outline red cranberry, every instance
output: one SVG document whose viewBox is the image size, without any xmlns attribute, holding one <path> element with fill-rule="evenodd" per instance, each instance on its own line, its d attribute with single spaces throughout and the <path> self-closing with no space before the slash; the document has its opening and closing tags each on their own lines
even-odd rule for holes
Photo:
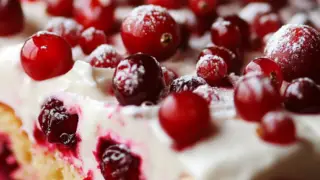
<svg viewBox="0 0 320 180">
<path fill-rule="evenodd" d="M 93 27 L 100 30 L 107 32 L 109 32 L 113 27 L 115 21 L 114 18 L 115 4 L 114 0 L 75 0 L 75 4 L 73 13 L 74 17 L 74 19 L 84 26 L 86 28 Z"/>
<path fill-rule="evenodd" d="M 215 0 L 189 0 L 189 6 L 192 11 L 198 16 L 210 16 L 214 14 L 215 14 L 216 9 L 217 5 L 217 1 Z"/>
<path fill-rule="evenodd" d="M 58 76 L 64 74 L 69 71 L 72 67 L 74 62 L 72 58 L 72 53 L 70 45 L 62 38 L 60 36 L 47 32 L 38 32 L 38 33 L 30 37 L 24 44 L 21 50 L 21 63 L 24 70 L 32 79 L 39 81 L 44 80 Z"/>
<path fill-rule="evenodd" d="M 278 91 L 272 84 L 270 79 L 262 75 L 257 74 L 251 75 L 244 76 L 238 83 L 235 88 L 234 96 L 235 106 L 239 115 L 246 121 L 254 121 L 259 122 L 266 113 L 277 108 L 281 105 L 281 97 Z"/>
<path fill-rule="evenodd" d="M 7 136 L 0 134 L 0 179 L 3 180 L 13 180 L 12 174 L 19 168 L 19 165 L 18 165 L 13 153 L 11 149 L 11 145 L 9 141 Z"/>
<path fill-rule="evenodd" d="M 280 68 L 277 63 L 272 60 L 268 58 L 257 58 L 250 62 L 246 67 L 244 71 L 244 75 L 245 74 L 253 72 L 261 73 L 266 76 L 270 78 L 273 84 L 279 89 L 281 88 L 283 80 L 283 76 Z"/>
<path fill-rule="evenodd" d="M 170 92 L 176 92 L 191 91 L 195 90 L 199 86 L 207 84 L 205 80 L 203 78 L 195 76 L 190 75 L 186 75 L 184 76 L 183 76 L 174 80 L 171 84 L 170 87 Z"/>
<path fill-rule="evenodd" d="M 285 99 L 284 104 L 286 108 L 287 109 L 294 112 L 301 113 L 311 113 L 320 112 L 320 89 L 315 83 L 315 82 L 308 78 L 302 78 L 295 80 L 291 83 L 288 86 L 285 92 L 284 97 Z"/>
<path fill-rule="evenodd" d="M 209 107 L 207 101 L 200 96 L 191 92 L 181 92 L 172 94 L 165 99 L 162 103 L 160 107 L 159 113 L 159 117 L 160 123 L 165 132 L 173 139 L 176 146 L 181 148 L 186 146 L 190 146 L 209 134 L 212 129 L 212 126 L 210 120 L 210 114 Z"/>
<path fill-rule="evenodd" d="M 213 102 L 216 102 L 220 100 L 219 92 L 214 88 L 207 85 L 202 85 L 204 86 L 200 86 L 193 91 L 195 93 L 199 95 L 205 99 L 206 99 L 209 104 Z"/>
<path fill-rule="evenodd" d="M 239 29 L 241 34 L 242 39 L 242 43 L 244 43 L 247 47 L 249 44 L 249 38 L 251 34 L 250 35 L 251 31 L 250 33 L 250 27 L 248 23 L 237 15 L 228 15 L 230 16 L 226 16 L 222 18 L 226 21 L 232 22 L 230 23 L 237 25 Z"/>
<path fill-rule="evenodd" d="M 24 17 L 20 2 L 19 0 L 2 0 L 0 4 L 0 36 L 7 36 L 12 35 L 18 33 L 23 30 L 24 26 Z"/>
<path fill-rule="evenodd" d="M 320 70 L 320 61 L 317 60 L 320 56 L 320 32 L 308 26 L 302 25 L 294 25 L 285 25 L 270 38 L 265 48 L 265 52 L 266 56 L 271 58 L 275 60 L 281 68 L 283 73 L 284 78 L 287 82 L 300 77 L 308 77 L 312 79 L 318 83 L 320 83 L 319 68 Z"/>
<path fill-rule="evenodd" d="M 260 125 L 257 131 L 261 139 L 262 139 L 267 142 L 282 145 L 286 145 L 294 143 L 297 139 L 296 134 L 296 130 L 294 122 L 291 117 L 286 114 L 282 112 L 269 112 L 264 116 Z"/>
<path fill-rule="evenodd" d="M 121 144 L 122 145 L 112 145 L 105 150 L 102 156 L 102 161 L 100 165 L 102 174 L 106 180 L 139 180 L 140 178 L 140 166 L 141 162 L 139 158 L 135 155 L 131 153 L 129 149 L 125 145 Z"/>
<path fill-rule="evenodd" d="M 148 55 L 142 54 L 136 54 L 130 56 L 123 60 L 119 63 L 114 74 L 113 81 L 113 88 L 115 92 L 115 95 L 121 105 L 139 105 L 145 101 L 149 101 L 153 103 L 157 102 L 161 93 L 164 88 L 164 81 L 162 71 L 160 66 L 158 62 L 152 57 Z"/>
<path fill-rule="evenodd" d="M 220 83 L 221 83 L 222 79 L 227 76 L 227 65 L 224 60 L 220 57 L 215 55 L 206 55 L 201 57 L 196 66 L 197 75 L 200 77 L 201 77 L 206 80 L 206 82 L 212 86 L 216 85 Z"/>
<path fill-rule="evenodd" d="M 78 115 L 76 114 L 72 114 L 68 113 L 62 101 L 59 100 L 54 98 L 51 98 L 45 102 L 42 106 L 41 111 L 38 117 L 38 121 L 41 129 L 43 133 L 47 136 L 48 141 L 51 143 L 57 143 L 62 144 L 68 146 L 73 146 L 76 142 L 76 134 L 78 123 Z"/>
<path fill-rule="evenodd" d="M 122 58 L 123 57 L 119 54 L 117 52 L 114 47 L 104 44 L 102 45 L 101 45 L 92 52 L 88 58 L 90 63 L 93 67 L 106 68 L 116 68 Z"/>
<path fill-rule="evenodd" d="M 214 22 L 211 28 L 211 36 L 212 42 L 216 45 L 225 47 L 231 49 L 239 48 L 240 47 L 242 42 L 241 40 L 242 38 L 240 30 L 238 26 L 234 24 L 229 21 L 226 21 L 220 18 L 215 22 Z"/>
<path fill-rule="evenodd" d="M 161 67 L 162 69 L 163 74 L 164 78 L 165 84 L 168 88 L 170 86 L 173 81 L 177 78 L 178 78 L 178 75 L 173 71 L 163 66 Z"/>
<path fill-rule="evenodd" d="M 185 0 L 146 0 L 146 4 L 151 4 L 160 6 L 170 9 L 178 9 L 182 7 L 183 5 L 183 1 Z"/>
<path fill-rule="evenodd" d="M 54 18 L 50 20 L 45 29 L 50 32 L 53 32 L 58 35 L 62 37 L 73 47 L 77 45 L 82 31 L 83 29 L 83 27 L 75 21 L 71 19 L 63 18 Z"/>
<path fill-rule="evenodd" d="M 79 42 L 80 45 L 82 49 L 85 54 L 89 54 L 102 44 L 108 43 L 107 42 L 107 38 L 104 32 L 100 30 L 94 29 L 96 28 L 91 27 L 82 32 Z"/>
<path fill-rule="evenodd" d="M 195 23 L 190 23 L 189 22 L 188 27 L 192 33 L 193 33 L 200 36 L 204 35 L 206 32 L 210 30 L 212 24 L 216 18 L 217 15 L 216 14 L 208 17 L 195 17 Z"/>
<path fill-rule="evenodd" d="M 281 28 L 282 24 L 282 23 L 279 16 L 275 13 L 272 13 L 268 14 L 257 16 L 253 23 L 253 28 L 255 32 L 260 39 L 263 39 L 263 37 L 270 33 L 276 32 L 277 30 Z"/>
<path fill-rule="evenodd" d="M 149 5 L 146 5 L 135 8 L 130 15 L 126 18 L 122 24 L 121 34 L 123 42 L 129 53 L 136 53 L 140 52 L 148 54 L 154 56 L 157 60 L 161 61 L 166 59 L 172 56 L 176 51 L 180 43 L 180 37 L 179 26 L 171 16 L 166 9 L 159 6 Z"/>
<path fill-rule="evenodd" d="M 73 0 L 45 0 L 45 2 L 47 6 L 47 12 L 52 15 L 55 16 L 59 16 L 70 17 L 72 16 L 73 6 Z"/>
</svg>

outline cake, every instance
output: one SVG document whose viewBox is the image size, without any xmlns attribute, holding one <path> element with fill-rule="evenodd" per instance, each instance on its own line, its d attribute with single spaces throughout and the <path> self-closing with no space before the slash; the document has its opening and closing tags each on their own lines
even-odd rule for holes
<svg viewBox="0 0 320 180">
<path fill-rule="evenodd" d="M 317 2 L 309 0 L 310 7 L 301 6 L 305 11 L 302 15 L 296 1 L 229 1 L 191 0 L 187 2 L 180 0 L 146 0 L 145 5 L 138 1 L 86 0 L 44 2 L 34 1 L 0 0 L 0 96 L 0 179 L 103 180 L 288 180 L 318 180 L 320 176 L 320 143 L 319 139 L 320 99 L 319 77 L 320 37 Z"/>
</svg>

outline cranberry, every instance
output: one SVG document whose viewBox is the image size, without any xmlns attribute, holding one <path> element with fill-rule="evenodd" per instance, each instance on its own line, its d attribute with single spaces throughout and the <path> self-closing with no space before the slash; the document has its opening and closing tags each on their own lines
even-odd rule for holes
<svg viewBox="0 0 320 180">
<path fill-rule="evenodd" d="M 14 173 L 19 167 L 13 153 L 11 149 L 11 145 L 8 139 L 9 138 L 4 135 L 0 134 L 0 179 L 3 180 L 13 180 L 13 178 L 12 176 Z"/>
<path fill-rule="evenodd" d="M 148 55 L 142 54 L 136 54 L 130 56 L 123 60 L 119 63 L 114 74 L 113 81 L 113 87 L 116 97 L 121 105 L 139 105 L 145 101 L 149 101 L 153 103 L 157 102 L 161 93 L 164 88 L 164 83 L 163 74 L 160 66 L 156 59 Z"/>
<path fill-rule="evenodd" d="M 119 54 L 117 52 L 114 47 L 104 44 L 102 45 L 101 45 L 92 52 L 88 58 L 90 63 L 93 67 L 106 68 L 116 68 L 122 58 L 123 57 Z"/>
<path fill-rule="evenodd" d="M 159 113 L 159 117 L 160 123 L 165 132 L 174 140 L 174 144 L 179 148 L 192 145 L 201 139 L 209 134 L 212 129 L 212 125 L 210 121 L 210 114 L 209 107 L 207 101 L 200 96 L 191 92 L 182 92 L 180 93 L 175 93 L 168 96 L 162 103 L 160 107 Z"/>
<path fill-rule="evenodd" d="M 96 49 L 99 45 L 107 43 L 107 38 L 104 32 L 100 30 L 98 30 L 93 27 L 91 27 L 82 32 L 81 36 L 80 37 L 79 43 L 82 49 L 85 54 L 89 54 Z"/>
<path fill-rule="evenodd" d="M 100 165 L 101 171 L 103 175 L 106 180 L 139 180 L 140 178 L 140 169 L 141 160 L 128 149 L 129 148 L 122 144 L 120 145 L 112 145 L 107 148 L 104 152 L 102 156 L 102 161 Z"/>
<path fill-rule="evenodd" d="M 170 9 L 178 9 L 182 7 L 183 5 L 183 1 L 185 0 L 146 0 L 147 5 L 148 4 L 151 4 L 160 6 Z"/>
<path fill-rule="evenodd" d="M 195 17 L 195 23 L 190 23 L 189 22 L 188 27 L 192 33 L 193 33 L 200 36 L 205 35 L 203 34 L 210 30 L 212 24 L 216 18 L 217 15 L 216 14 L 208 17 Z"/>
<path fill-rule="evenodd" d="M 239 74 L 243 63 L 237 55 L 228 49 L 220 46 L 210 46 L 202 51 L 200 54 L 198 59 L 199 59 L 203 56 L 208 55 L 212 55 L 220 57 L 226 62 L 228 68 L 228 72 L 230 73 L 233 72 L 237 74 Z"/>
<path fill-rule="evenodd" d="M 206 99 L 209 104 L 213 103 L 211 102 L 216 102 L 220 100 L 219 92 L 214 88 L 207 85 L 202 85 L 204 86 L 200 86 L 193 91 L 195 93 L 199 95 L 205 99 Z"/>
<path fill-rule="evenodd" d="M 163 66 L 162 67 L 161 66 L 164 78 L 165 84 L 167 87 L 170 86 L 173 81 L 177 78 L 178 78 L 178 75 L 173 71 Z"/>
<path fill-rule="evenodd" d="M 294 143 L 297 139 L 296 134 L 296 130 L 294 122 L 291 117 L 286 114 L 282 112 L 269 112 L 264 116 L 260 125 L 257 131 L 261 139 L 262 139 L 267 142 L 282 145 L 286 145 Z"/>
<path fill-rule="evenodd" d="M 220 18 L 215 22 L 214 22 L 211 28 L 211 36 L 212 42 L 216 45 L 225 47 L 232 50 L 241 46 L 242 41 L 242 38 L 240 30 L 238 26 L 234 24 L 229 21 L 226 21 Z"/>
<path fill-rule="evenodd" d="M 54 18 L 50 20 L 45 29 L 50 32 L 54 32 L 56 34 L 61 36 L 62 37 L 73 47 L 77 45 L 82 31 L 83 29 L 83 27 L 75 21 L 71 19 L 63 18 L 59 17 L 61 18 Z"/>
<path fill-rule="evenodd" d="M 285 92 L 284 97 L 285 99 L 284 104 L 286 108 L 287 109 L 294 112 L 303 113 L 309 113 L 320 112 L 320 89 L 315 83 L 315 82 L 308 78 L 302 78 L 295 80 L 291 83 L 288 86 Z"/>
<path fill-rule="evenodd" d="M 224 60 L 220 57 L 215 55 L 204 55 L 206 56 L 202 56 L 198 62 L 196 68 L 197 74 L 200 78 L 201 77 L 206 80 L 206 82 L 212 86 L 216 85 L 220 83 L 221 83 L 222 79 L 227 76 L 227 65 Z"/>
<path fill-rule="evenodd" d="M 250 27 L 248 23 L 237 15 L 229 15 L 222 18 L 226 21 L 232 22 L 230 23 L 237 25 L 239 29 L 241 34 L 242 39 L 242 43 L 243 43 L 248 46 L 249 44 L 249 38 L 251 34 L 250 35 L 251 31 L 250 33 Z"/>
<path fill-rule="evenodd" d="M 270 4 L 271 6 L 277 9 L 278 9 L 285 6 L 286 5 L 288 0 L 244 0 L 245 4 L 246 3 L 261 2 Z"/>
<path fill-rule="evenodd" d="M 242 78 L 238 83 L 235 88 L 234 96 L 235 106 L 239 115 L 246 121 L 252 121 L 259 122 L 266 113 L 277 108 L 281 105 L 281 97 L 278 91 L 272 84 L 270 79 L 260 74 L 249 74 Z"/>
<path fill-rule="evenodd" d="M 73 6 L 73 0 L 45 0 L 45 2 L 47 6 L 47 12 L 52 15 L 55 16 L 59 16 L 70 17 L 72 16 Z"/>
<path fill-rule="evenodd" d="M 41 111 L 38 117 L 38 121 L 41 129 L 43 133 L 47 136 L 48 141 L 51 143 L 59 143 L 68 146 L 73 146 L 76 142 L 76 134 L 78 123 L 78 114 L 69 114 L 64 106 L 63 102 L 55 98 L 49 98 L 42 106 Z"/>
<path fill-rule="evenodd" d="M 177 49 L 180 44 L 180 35 L 179 26 L 171 16 L 166 9 L 159 6 L 149 5 L 146 5 L 135 8 L 130 15 L 126 18 L 122 24 L 121 34 L 123 42 L 129 53 L 136 53 L 140 52 L 148 54 L 154 56 L 157 60 L 162 61 L 170 57 L 175 53 Z"/>
<path fill-rule="evenodd" d="M 38 33 L 30 37 L 24 44 L 21 50 L 21 63 L 24 70 L 32 79 L 39 81 L 44 80 L 58 76 L 64 74 L 69 71 L 72 67 L 74 62 L 72 58 L 72 53 L 70 45 L 62 38 L 60 36 L 47 32 L 38 32 Z"/>
<path fill-rule="evenodd" d="M 205 80 L 203 78 L 195 76 L 190 75 L 187 75 L 183 76 L 174 80 L 171 84 L 170 87 L 170 92 L 175 92 L 192 91 L 194 90 L 199 86 L 207 84 Z"/>
<path fill-rule="evenodd" d="M 257 17 L 261 15 L 270 13 L 274 12 L 273 8 L 267 3 L 250 3 L 247 5 L 240 11 L 239 16 L 243 19 L 250 24 L 253 24 L 253 22 Z"/>
<path fill-rule="evenodd" d="M 245 74 L 253 72 L 261 73 L 270 78 L 273 84 L 279 89 L 281 88 L 283 80 L 283 76 L 280 68 L 277 63 L 272 60 L 268 58 L 256 58 L 247 65 L 244 71 L 244 75 Z"/>
<path fill-rule="evenodd" d="M 253 23 L 253 28 L 255 32 L 260 39 L 263 39 L 267 34 L 275 32 L 282 27 L 282 23 L 279 16 L 275 13 L 271 13 L 269 14 L 261 15 L 257 17 L 256 18 Z"/>
<path fill-rule="evenodd" d="M 24 26 L 24 17 L 20 2 L 19 0 L 5 0 L 0 2 L 0 36 L 7 36 L 12 35 L 18 33 L 23 30 Z"/>
<path fill-rule="evenodd" d="M 189 0 L 189 6 L 192 11 L 198 16 L 210 16 L 215 14 L 216 9 L 217 5 L 217 1 L 215 0 Z"/>
<path fill-rule="evenodd" d="M 275 60 L 281 68 L 283 73 L 284 78 L 287 82 L 300 77 L 308 77 L 312 79 L 318 83 L 320 83 L 320 77 L 319 75 L 320 61 L 317 60 L 320 56 L 320 32 L 308 26 L 302 25 L 285 25 L 270 38 L 265 48 L 265 52 L 266 56 L 271 58 Z"/>
<path fill-rule="evenodd" d="M 107 32 L 111 31 L 113 27 L 115 21 L 114 18 L 115 4 L 114 0 L 106 0 L 108 1 L 102 0 L 75 0 L 75 4 L 73 12 L 74 18 L 77 21 L 81 24 L 86 28 L 93 27 L 100 30 Z"/>
</svg>

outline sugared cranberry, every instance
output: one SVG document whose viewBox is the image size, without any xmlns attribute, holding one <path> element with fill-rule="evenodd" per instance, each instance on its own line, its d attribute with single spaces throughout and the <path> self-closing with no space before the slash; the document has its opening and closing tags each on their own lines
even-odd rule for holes
<svg viewBox="0 0 320 180">
<path fill-rule="evenodd" d="M 88 60 L 93 67 L 106 68 L 116 68 L 120 61 L 121 61 L 122 57 L 115 49 L 115 48 L 109 45 L 105 44 L 104 44 L 102 45 L 101 45 L 97 48 L 89 55 Z"/>
<path fill-rule="evenodd" d="M 217 5 L 217 1 L 215 0 L 189 0 L 189 6 L 192 11 L 198 16 L 210 16 L 215 14 L 215 12 Z"/>
<path fill-rule="evenodd" d="M 170 86 L 173 81 L 177 78 L 178 78 L 178 75 L 173 71 L 163 66 L 161 67 L 162 69 L 163 74 L 164 78 L 165 84 L 168 88 Z"/>
<path fill-rule="evenodd" d="M 64 39 L 59 36 L 52 33 L 46 32 L 38 32 L 38 33 L 30 37 L 24 44 L 21 50 L 21 63 L 24 70 L 32 79 L 39 81 L 44 80 L 58 76 L 64 74 L 69 71 L 72 67 L 74 62 L 72 58 L 72 54 L 71 47 Z"/>
<path fill-rule="evenodd" d="M 78 45 L 78 43 L 83 27 L 75 21 L 74 20 L 65 18 L 57 17 L 58 18 L 54 18 L 49 21 L 45 29 L 50 32 L 54 32 L 56 34 L 61 36 L 62 37 L 73 47 L 77 45 Z"/>
<path fill-rule="evenodd" d="M 47 7 L 47 12 L 52 15 L 55 16 L 59 16 L 70 17 L 72 16 L 73 6 L 73 0 L 45 0 L 44 2 L 46 3 Z"/>
<path fill-rule="evenodd" d="M 0 4 L 0 36 L 6 36 L 15 34 L 23 30 L 24 26 L 24 17 L 20 2 L 19 0 L 2 0 Z"/>
<path fill-rule="evenodd" d="M 214 22 L 211 28 L 211 38 L 212 42 L 216 45 L 225 47 L 232 50 L 240 47 L 242 42 L 242 38 L 240 30 L 238 26 L 234 24 L 229 21 L 226 21 L 220 18 L 215 22 Z"/>
<path fill-rule="evenodd" d="M 277 63 L 272 60 L 268 58 L 257 58 L 250 62 L 246 67 L 244 71 L 244 74 L 250 73 L 252 72 L 261 73 L 268 77 L 270 77 L 272 83 L 279 89 L 280 89 L 283 81 L 283 76 L 280 68 Z"/>
<path fill-rule="evenodd" d="M 200 86 L 193 91 L 195 93 L 199 95 L 205 99 L 206 99 L 209 104 L 213 102 L 216 102 L 220 100 L 219 93 L 215 88 L 211 87 L 208 85 L 202 85 L 204 86 Z"/>
<path fill-rule="evenodd" d="M 130 152 L 129 148 L 122 144 L 120 145 L 112 145 L 105 150 L 102 156 L 102 160 L 100 165 L 101 171 L 103 175 L 106 180 L 140 180 L 140 166 L 141 162 L 140 158 Z"/>
<path fill-rule="evenodd" d="M 260 125 L 257 131 L 260 138 L 267 142 L 275 144 L 284 145 L 292 144 L 292 143 L 296 142 L 297 139 L 296 134 L 296 130 L 294 122 L 290 116 L 282 112 L 269 112 L 264 116 Z"/>
<path fill-rule="evenodd" d="M 205 80 L 203 78 L 195 76 L 190 75 L 186 75 L 178 78 L 173 81 L 170 86 L 170 92 L 175 92 L 192 91 L 194 90 L 199 86 L 207 84 Z"/>
<path fill-rule="evenodd" d="M 301 113 L 311 113 L 320 112 L 320 89 L 315 83 L 315 82 L 308 78 L 302 78 L 295 80 L 290 84 L 288 86 L 285 92 L 284 97 L 285 99 L 284 104 L 286 108 L 287 109 L 294 112 Z"/>
<path fill-rule="evenodd" d="M 281 97 L 278 90 L 273 85 L 270 79 L 260 74 L 249 74 L 242 78 L 238 83 L 235 88 L 234 96 L 235 106 L 238 113 L 243 119 L 247 121 L 251 121 L 260 122 L 263 116 L 268 112 L 273 110 L 277 108 L 281 105 Z"/>
<path fill-rule="evenodd" d="M 160 6 L 170 9 L 178 9 L 182 7 L 183 5 L 183 1 L 185 0 L 146 0 L 146 4 L 151 4 Z"/>
<path fill-rule="evenodd" d="M 304 77 L 308 77 L 312 79 L 318 83 L 320 83 L 320 78 L 319 74 L 320 62 L 318 59 L 320 56 L 320 32 L 308 26 L 302 25 L 294 25 L 290 24 L 284 26 L 271 37 L 268 42 L 265 48 L 265 55 L 276 61 L 281 68 L 283 73 L 284 78 L 287 82 L 297 78 Z"/>
<path fill-rule="evenodd" d="M 166 9 L 159 6 L 149 5 L 146 5 L 135 8 L 130 15 L 126 18 L 122 24 L 121 34 L 123 42 L 128 52 L 132 53 L 136 53 L 140 52 L 148 54 L 155 57 L 157 60 L 162 61 L 170 57 L 175 53 L 177 49 L 180 44 L 180 35 L 179 26 L 171 16 Z"/>
<path fill-rule="evenodd" d="M 215 55 L 206 55 L 201 57 L 196 66 L 197 75 L 200 77 L 201 77 L 206 80 L 207 83 L 213 86 L 216 85 L 220 84 L 222 80 L 227 74 L 227 65 L 224 60 L 220 57 Z"/>
<path fill-rule="evenodd" d="M 107 42 L 107 38 L 104 32 L 100 30 L 95 29 L 94 27 L 91 27 L 82 32 L 82 33 L 80 37 L 79 43 L 82 49 L 85 54 L 89 54 L 102 44 L 108 43 Z"/>
<path fill-rule="evenodd" d="M 237 15 L 229 15 L 222 18 L 225 20 L 231 22 L 231 23 L 237 25 L 239 29 L 241 34 L 242 39 L 242 43 L 243 43 L 247 46 L 249 45 L 250 33 L 250 27 L 248 23 Z"/>
<path fill-rule="evenodd" d="M 64 106 L 63 102 L 55 98 L 49 98 L 42 106 L 41 111 L 38 117 L 38 121 L 41 129 L 43 133 L 47 136 L 48 141 L 51 143 L 57 143 L 62 144 L 68 146 L 73 146 L 76 142 L 76 134 L 78 123 L 78 114 L 70 114 Z"/>
<path fill-rule="evenodd" d="M 260 39 L 263 39 L 264 36 L 270 33 L 271 33 L 275 32 L 281 28 L 282 24 L 282 23 L 279 16 L 275 13 L 272 13 L 268 14 L 257 16 L 253 23 L 253 28 L 255 32 Z"/>
<path fill-rule="evenodd" d="M 114 0 L 75 0 L 74 7 L 73 16 L 74 14 L 74 19 L 84 26 L 86 28 L 93 27 L 100 30 L 107 32 L 111 31 L 113 27 L 115 21 L 114 18 L 115 4 Z"/>
<path fill-rule="evenodd" d="M 181 148 L 186 146 L 190 146 L 209 134 L 213 127 L 210 121 L 210 114 L 209 107 L 207 101 L 200 96 L 191 92 L 183 92 L 179 93 L 175 93 L 168 96 L 162 103 L 160 107 L 159 113 L 159 117 L 160 123 L 165 132 L 173 139 L 176 146 Z"/>
<path fill-rule="evenodd" d="M 114 74 L 113 81 L 113 88 L 117 99 L 121 105 L 139 105 L 145 101 L 149 101 L 153 103 L 157 102 L 161 93 L 164 88 L 164 83 L 163 74 L 160 66 L 156 59 L 148 55 L 142 54 L 136 54 L 130 56 L 123 60 L 119 63 Z"/>
</svg>

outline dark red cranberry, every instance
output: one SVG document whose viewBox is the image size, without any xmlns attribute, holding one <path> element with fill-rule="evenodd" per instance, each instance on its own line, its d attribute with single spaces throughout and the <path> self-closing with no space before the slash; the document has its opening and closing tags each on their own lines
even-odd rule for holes
<svg viewBox="0 0 320 180">
<path fill-rule="evenodd" d="M 191 34 L 191 32 L 187 24 L 179 24 L 180 26 L 180 34 L 181 40 L 180 42 L 179 49 L 184 50 L 188 49 L 189 47 L 189 42 Z"/>
<path fill-rule="evenodd" d="M 210 16 L 215 14 L 216 9 L 217 5 L 217 1 L 215 0 L 189 0 L 189 8 L 198 16 Z"/>
<path fill-rule="evenodd" d="M 195 22 L 191 23 L 188 24 L 188 27 L 192 33 L 200 36 L 205 35 L 203 34 L 210 30 L 211 26 L 215 19 L 216 19 L 217 15 L 216 14 L 208 17 L 195 17 Z"/>
<path fill-rule="evenodd" d="M 75 21 L 71 19 L 64 18 L 60 18 L 56 17 L 58 18 L 54 18 L 49 21 L 45 29 L 50 32 L 54 32 L 56 34 L 61 36 L 62 37 L 73 47 L 77 45 L 82 31 L 83 29 L 83 27 Z"/>
<path fill-rule="evenodd" d="M 24 17 L 20 2 L 19 0 L 2 0 L 0 4 L 0 36 L 7 36 L 12 35 L 18 33 L 23 30 L 24 26 Z"/>
<path fill-rule="evenodd" d="M 170 86 L 170 92 L 175 92 L 192 91 L 194 90 L 199 86 L 207 84 L 205 80 L 203 78 L 195 76 L 190 75 L 186 75 L 178 78 L 173 81 Z"/>
<path fill-rule="evenodd" d="M 220 57 L 215 55 L 205 55 L 201 57 L 196 66 L 197 75 L 200 77 L 201 77 L 206 80 L 206 82 L 212 86 L 216 85 L 221 83 L 222 79 L 227 76 L 227 65 L 224 60 Z"/>
<path fill-rule="evenodd" d="M 173 81 L 177 78 L 178 78 L 178 76 L 175 72 L 170 69 L 167 68 L 163 66 L 161 67 L 162 69 L 163 74 L 164 78 L 165 84 L 168 88 L 170 86 Z"/>
<path fill-rule="evenodd" d="M 287 109 L 294 112 L 301 113 L 313 113 L 320 112 L 320 89 L 315 83 L 315 82 L 308 78 L 302 78 L 295 80 L 291 83 L 288 86 L 285 92 L 284 97 L 285 99 L 284 104 L 286 108 Z"/>
<path fill-rule="evenodd" d="M 78 123 L 78 115 L 69 113 L 64 106 L 63 102 L 55 98 L 49 98 L 42 106 L 41 111 L 38 117 L 38 121 L 42 132 L 47 136 L 48 142 L 53 143 L 57 143 L 62 144 L 68 146 L 73 146 L 76 142 L 76 134 Z"/>
<path fill-rule="evenodd" d="M 74 62 L 72 58 L 72 53 L 70 45 L 61 37 L 52 33 L 46 32 L 39 32 L 32 36 L 26 41 L 21 50 L 21 63 L 24 70 L 32 79 L 39 81 L 44 80 L 58 76 L 64 74 L 69 71 L 72 67 Z"/>
<path fill-rule="evenodd" d="M 274 13 L 270 13 L 270 14 L 261 15 L 257 17 L 256 18 L 253 23 L 253 28 L 255 32 L 260 39 L 262 39 L 268 34 L 275 32 L 281 28 L 282 24 L 281 20 L 278 14 Z"/>
<path fill-rule="evenodd" d="M 84 28 L 94 27 L 94 28 L 107 32 L 111 31 L 113 27 L 115 20 L 114 18 L 115 4 L 114 0 L 106 0 L 108 1 L 102 0 L 75 0 L 73 13 L 74 19 L 84 26 Z"/>
<path fill-rule="evenodd" d="M 235 53 L 228 49 L 220 46 L 210 46 L 202 51 L 199 56 L 198 59 L 206 55 L 212 55 L 220 57 L 226 62 L 228 68 L 228 72 L 230 73 L 235 72 L 233 73 L 239 74 L 243 63 L 242 61 Z"/>
<path fill-rule="evenodd" d="M 73 6 L 73 0 L 45 0 L 45 2 L 47 6 L 47 12 L 52 15 L 55 16 L 59 16 L 70 17 L 72 16 Z"/>
<path fill-rule="evenodd" d="M 243 119 L 247 121 L 251 121 L 260 122 L 263 116 L 268 112 L 273 110 L 277 108 L 281 105 L 281 97 L 279 91 L 273 85 L 270 79 L 260 74 L 249 74 L 241 79 L 238 83 L 235 88 L 234 96 L 235 106 L 238 113 Z"/>
<path fill-rule="evenodd" d="M 11 149 L 11 145 L 8 139 L 9 138 L 4 135 L 0 134 L 0 179 L 3 180 L 13 180 L 14 178 L 12 177 L 13 173 L 17 170 L 19 166 L 13 153 Z"/>
<path fill-rule="evenodd" d="M 277 63 L 272 60 L 268 58 L 257 58 L 250 62 L 246 67 L 244 71 L 244 75 L 245 74 L 253 72 L 261 73 L 267 77 L 270 77 L 271 80 L 274 85 L 279 89 L 280 89 L 283 81 L 283 76 L 280 68 Z"/>
<path fill-rule="evenodd" d="M 320 32 L 308 26 L 302 25 L 295 25 L 291 24 L 289 25 L 285 25 L 270 38 L 265 48 L 265 55 L 276 61 L 281 68 L 283 73 L 284 78 L 287 82 L 297 78 L 304 77 L 308 77 L 314 80 L 315 82 L 320 83 L 320 77 L 319 75 L 320 61 L 317 60 L 320 56 Z"/>
<path fill-rule="evenodd" d="M 240 30 L 238 26 L 229 21 L 226 21 L 220 18 L 215 22 L 214 22 L 211 28 L 211 38 L 212 42 L 216 45 L 225 47 L 232 50 L 241 46 L 242 42 L 242 38 Z"/>
<path fill-rule="evenodd" d="M 170 9 L 178 9 L 182 7 L 183 5 L 183 1 L 185 0 L 146 0 L 146 4 L 151 4 L 160 6 Z"/>
<path fill-rule="evenodd" d="M 101 171 L 103 175 L 106 180 L 140 180 L 140 168 L 141 162 L 140 158 L 133 154 L 132 153 L 129 149 L 129 148 L 122 144 L 118 145 L 112 145 L 105 150 L 102 156 L 102 161 L 100 165 Z"/>
<path fill-rule="evenodd" d="M 260 125 L 258 129 L 257 130 L 258 134 L 262 140 L 263 140 L 270 143 L 282 145 L 286 145 L 291 144 L 297 141 L 296 132 L 296 128 L 293 119 L 288 115 L 282 112 L 269 112 L 264 116 Z"/>
<path fill-rule="evenodd" d="M 250 27 L 248 23 L 237 15 L 229 15 L 222 18 L 225 19 L 223 20 L 229 21 L 233 24 L 235 24 L 239 28 L 241 35 L 242 39 L 242 43 L 244 43 L 247 47 L 249 44 L 249 39 L 251 38 L 249 38 L 251 34 L 250 35 L 251 31 L 250 33 Z"/>
<path fill-rule="evenodd" d="M 113 81 L 113 88 L 117 99 L 121 105 L 139 105 L 145 101 L 149 101 L 153 103 L 157 102 L 161 93 L 164 88 L 164 83 L 163 74 L 160 66 L 156 59 L 151 56 L 139 53 L 139 54 L 132 55 L 121 61 L 118 65 L 114 74 Z"/>
<path fill-rule="evenodd" d="M 85 54 L 89 54 L 102 44 L 108 43 L 107 42 L 107 38 L 104 32 L 100 30 L 95 29 L 94 27 L 91 27 L 82 32 L 82 33 L 80 37 L 79 43 L 82 49 Z"/>
<path fill-rule="evenodd" d="M 109 45 L 106 44 L 102 44 L 104 45 L 101 45 L 97 48 L 89 55 L 88 59 L 90 63 L 93 67 L 106 68 L 116 68 L 119 63 L 122 59 L 122 56 L 117 52 L 115 48 Z"/>
<path fill-rule="evenodd" d="M 149 5 L 146 5 L 135 8 L 130 15 L 126 18 L 122 24 L 121 34 L 123 42 L 128 52 L 132 53 L 136 53 L 140 52 L 154 56 L 157 60 L 162 61 L 174 55 L 177 49 L 180 44 L 180 32 L 179 26 L 171 16 L 166 9 L 159 6 Z"/>
<path fill-rule="evenodd" d="M 213 130 L 213 126 L 210 121 L 210 113 L 208 104 L 206 100 L 200 96 L 191 92 L 183 92 L 179 93 L 175 93 L 168 96 L 162 103 L 160 107 L 159 113 L 159 117 L 160 123 L 165 132 L 174 140 L 175 145 L 179 148 L 192 145 L 208 135 Z"/>
</svg>

